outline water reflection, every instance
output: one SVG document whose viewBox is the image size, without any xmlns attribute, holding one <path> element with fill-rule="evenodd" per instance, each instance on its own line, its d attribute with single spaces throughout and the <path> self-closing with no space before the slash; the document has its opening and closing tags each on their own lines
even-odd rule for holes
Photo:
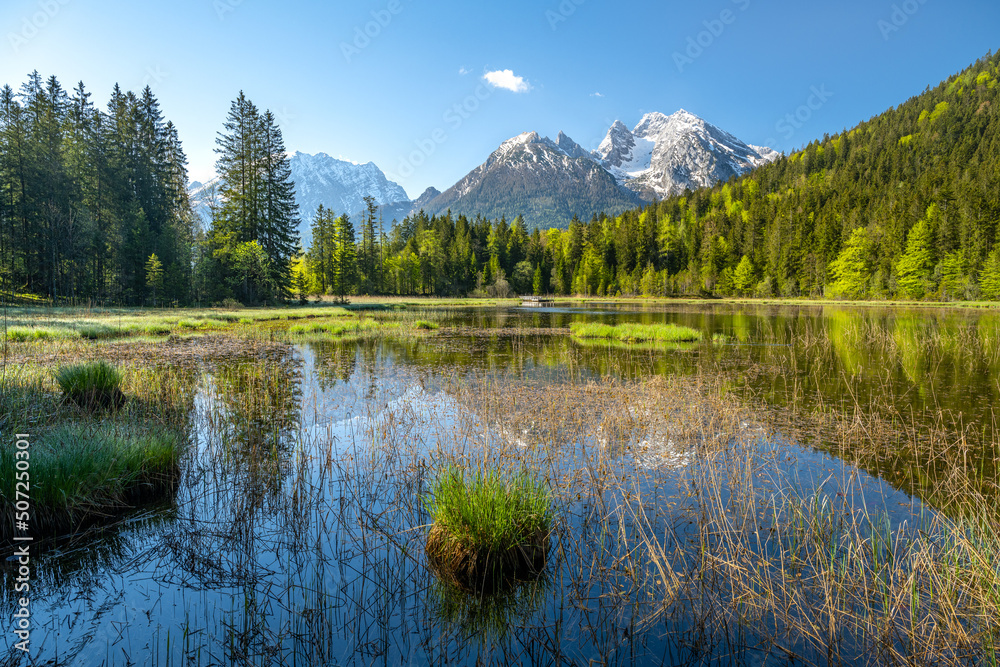
<svg viewBox="0 0 1000 667">
<path fill-rule="evenodd" d="M 767 505 L 725 520 L 764 526 L 760 543 L 740 543 L 729 556 L 799 553 L 807 513 L 832 517 L 819 527 L 836 536 L 855 507 L 881 505 L 899 540 L 914 536 L 925 508 L 910 492 L 946 508 L 941 482 L 961 474 L 986 484 L 996 479 L 996 454 L 980 445 L 995 442 L 991 414 L 997 403 L 999 321 L 994 314 L 825 308 L 681 307 L 639 312 L 617 307 L 596 315 L 580 308 L 479 310 L 448 312 L 440 335 L 401 340 L 315 341 L 268 360 L 250 359 L 206 367 L 190 406 L 194 443 L 174 505 L 76 551 L 52 551 L 41 559 L 35 611 L 41 637 L 39 659 L 100 665 L 125 654 L 151 656 L 151 662 L 358 664 L 379 662 L 531 664 L 541 662 L 723 661 L 730 648 L 718 619 L 725 590 L 706 603 L 693 576 L 684 590 L 679 582 L 728 546 L 717 542 L 719 524 L 699 523 L 696 512 L 706 497 L 716 497 L 725 509 L 793 494 L 799 500 L 778 510 Z M 536 461 L 557 489 L 561 524 L 547 578 L 503 597 L 480 600 L 443 587 L 427 566 L 422 551 L 428 517 L 421 501 L 434 466 L 451 458 L 471 463 Z M 706 340 L 688 351 L 581 346 L 564 334 L 569 323 L 598 317 L 607 322 L 675 323 L 700 329 Z M 741 417 L 734 395 L 796 418 L 784 424 L 786 440 Z M 747 450 L 775 465 L 782 477 L 756 476 L 734 452 Z M 958 442 L 942 412 L 961 413 L 973 428 Z M 842 416 L 859 405 L 877 414 L 845 429 Z M 766 634 L 766 618 L 739 631 Z M 926 440 L 899 436 L 926 430 Z M 717 332 L 731 342 L 711 342 Z"/>
</svg>

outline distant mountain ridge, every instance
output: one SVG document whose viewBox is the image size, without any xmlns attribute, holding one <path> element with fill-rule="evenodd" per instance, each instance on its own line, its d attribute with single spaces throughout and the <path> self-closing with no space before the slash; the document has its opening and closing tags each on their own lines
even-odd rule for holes
<svg viewBox="0 0 1000 667">
<path fill-rule="evenodd" d="M 502 143 L 486 161 L 450 188 L 423 205 L 423 210 L 430 215 L 443 213 L 448 210 L 472 216 L 479 215 L 489 218 L 506 217 L 509 221 L 522 214 L 529 227 L 566 227 L 575 214 L 585 220 L 598 213 L 616 214 L 643 203 L 636 194 L 618 185 L 613 176 L 570 139 L 560 132 L 558 143 L 532 132 L 526 132 Z"/>
<path fill-rule="evenodd" d="M 422 210 L 429 215 L 451 213 L 491 218 L 524 216 L 528 227 L 566 227 L 574 215 L 584 220 L 602 212 L 612 216 L 646 203 L 737 177 L 780 156 L 772 149 L 749 145 L 689 112 L 681 110 L 670 116 L 648 112 L 631 131 L 623 122 L 616 120 L 597 149 L 589 152 L 560 130 L 555 141 L 528 131 L 503 142 L 484 162 L 443 192 L 430 187 L 415 200 L 410 200 L 403 188 L 391 180 L 373 163 L 358 164 L 334 158 L 324 153 L 313 155 L 297 152 L 289 158 L 302 222 L 300 233 L 304 247 L 309 245 L 311 219 L 320 204 L 356 219 L 365 211 L 364 196 L 374 197 L 385 225 Z M 208 222 L 214 184 L 191 183 L 191 200 L 201 218 Z"/>
<path fill-rule="evenodd" d="M 387 217 L 385 222 L 390 222 L 395 217 L 401 218 L 409 214 L 412 203 L 404 189 L 398 184 L 387 179 L 384 173 L 372 162 L 360 164 L 332 157 L 324 153 L 312 155 L 296 151 L 289 159 L 301 221 L 299 231 L 303 246 L 307 247 L 311 236 L 310 225 L 315 212 L 320 204 L 338 214 L 346 213 L 355 219 L 366 209 L 365 196 L 372 196 L 383 211 L 383 218 L 390 212 L 393 217 Z M 207 224 L 211 219 L 211 203 L 216 194 L 216 180 L 207 183 L 193 182 L 189 187 L 191 201 L 197 215 Z"/>
</svg>

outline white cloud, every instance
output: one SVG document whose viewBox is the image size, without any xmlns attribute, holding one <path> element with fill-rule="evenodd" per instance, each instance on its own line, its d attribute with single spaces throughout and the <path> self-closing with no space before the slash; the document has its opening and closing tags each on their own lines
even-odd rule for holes
<svg viewBox="0 0 1000 667">
<path fill-rule="evenodd" d="M 593 97 L 603 98 L 604 96 L 603 94 L 599 92 L 595 92 L 590 95 Z"/>
<path fill-rule="evenodd" d="M 463 76 L 469 74 L 471 70 L 469 70 L 463 66 L 464 67 L 460 67 L 459 72 L 459 74 Z"/>
<path fill-rule="evenodd" d="M 532 88 L 523 78 L 514 74 L 511 69 L 486 72 L 482 78 L 495 88 L 501 88 L 516 93 L 526 92 Z"/>
</svg>

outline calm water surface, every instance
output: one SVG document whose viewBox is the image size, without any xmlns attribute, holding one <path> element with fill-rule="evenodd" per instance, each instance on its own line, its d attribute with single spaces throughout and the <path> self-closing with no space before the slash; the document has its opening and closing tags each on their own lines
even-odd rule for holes
<svg viewBox="0 0 1000 667">
<path fill-rule="evenodd" d="M 947 423 L 993 441 L 994 412 L 1000 398 L 1000 323 L 997 314 L 944 310 L 673 306 L 649 308 L 592 305 L 577 307 L 429 310 L 443 325 L 438 334 L 417 339 L 347 342 L 312 340 L 291 348 L 283 362 L 249 362 L 202 368 L 193 401 L 191 449 L 175 499 L 139 512 L 120 527 L 88 538 L 49 543 L 37 559 L 33 595 L 33 664 L 591 664 L 762 664 L 762 656 L 750 649 L 731 654 L 692 624 L 692 614 L 654 615 L 634 574 L 613 572 L 626 548 L 597 520 L 630 502 L 619 490 L 560 499 L 559 535 L 545 577 L 484 601 L 443 586 L 427 566 L 422 547 L 428 519 L 420 500 L 443 451 L 475 460 L 479 453 L 520 438 L 526 450 L 545 445 L 550 475 L 586 474 L 592 451 L 613 451 L 602 474 L 626 478 L 644 470 L 635 487 L 655 511 L 656 529 L 670 528 L 683 543 L 693 468 L 703 464 L 667 425 L 611 436 L 600 428 L 616 405 L 597 405 L 568 430 L 543 435 L 505 416 L 504 404 L 479 404 L 458 387 L 502 385 L 509 396 L 523 395 L 541 403 L 509 410 L 540 409 L 547 391 L 611 376 L 624 383 L 666 374 L 720 379 L 732 394 L 778 414 L 848 414 L 859 407 L 922 429 Z M 832 480 L 851 480 L 844 503 L 877 505 L 895 525 L 918 524 L 933 508 L 933 470 L 897 470 L 899 459 L 859 470 L 824 450 L 823 433 L 808 442 L 800 440 L 790 416 L 783 427 L 766 431 L 747 423 L 753 445 L 777 459 L 799 493 L 807 495 Z M 571 322 L 679 323 L 702 331 L 706 342 L 685 348 L 624 348 L 574 342 L 566 330 Z M 13 603 L 11 569 L 4 568 L 3 614 Z M 628 452 L 652 442 L 655 460 L 637 458 Z M 985 470 L 993 470 L 993 452 L 975 451 Z"/>
</svg>

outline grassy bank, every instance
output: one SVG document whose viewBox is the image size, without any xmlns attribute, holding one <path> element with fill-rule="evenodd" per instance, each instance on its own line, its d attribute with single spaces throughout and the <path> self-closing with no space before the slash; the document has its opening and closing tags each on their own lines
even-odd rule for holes
<svg viewBox="0 0 1000 667">
<path fill-rule="evenodd" d="M 351 305 L 292 306 L 277 308 L 215 309 L 140 309 L 114 308 L 110 309 L 17 307 L 8 309 L 3 343 L 17 345 L 64 345 L 79 341 L 139 340 L 151 341 L 211 333 L 221 333 L 238 336 L 253 336 L 262 333 L 279 337 L 318 334 L 334 336 L 414 332 L 424 327 L 416 326 L 419 316 L 402 303 L 387 301 L 383 302 L 364 302 Z"/>
<path fill-rule="evenodd" d="M 122 370 L 104 361 L 55 367 L 29 364 L 4 369 L 0 398 L 0 425 L 5 433 L 29 433 L 28 461 L 31 535 L 37 539 L 74 533 L 95 523 L 114 523 L 142 502 L 168 497 L 179 479 L 179 460 L 186 447 L 194 377 L 185 370 L 128 365 Z M 15 506 L 16 487 L 19 456 L 12 440 L 0 446 L 0 494 L 5 506 Z M 0 540 L 10 540 L 14 533 L 11 521 L 0 522 Z"/>
<path fill-rule="evenodd" d="M 92 524 L 116 519 L 146 500 L 162 498 L 175 487 L 179 476 L 178 464 L 184 446 L 180 435 L 172 431 L 151 431 L 135 428 L 109 428 L 105 425 L 76 423 L 63 425 L 32 438 L 30 453 L 30 502 L 32 515 L 29 523 L 33 537 L 57 536 L 75 533 Z M 15 471 L 14 450 L 4 447 L 0 452 L 0 487 L 10 505 L 14 506 L 13 481 L 7 471 Z M 0 540 L 10 540 L 13 535 L 11 522 L 3 521 Z"/>
</svg>

